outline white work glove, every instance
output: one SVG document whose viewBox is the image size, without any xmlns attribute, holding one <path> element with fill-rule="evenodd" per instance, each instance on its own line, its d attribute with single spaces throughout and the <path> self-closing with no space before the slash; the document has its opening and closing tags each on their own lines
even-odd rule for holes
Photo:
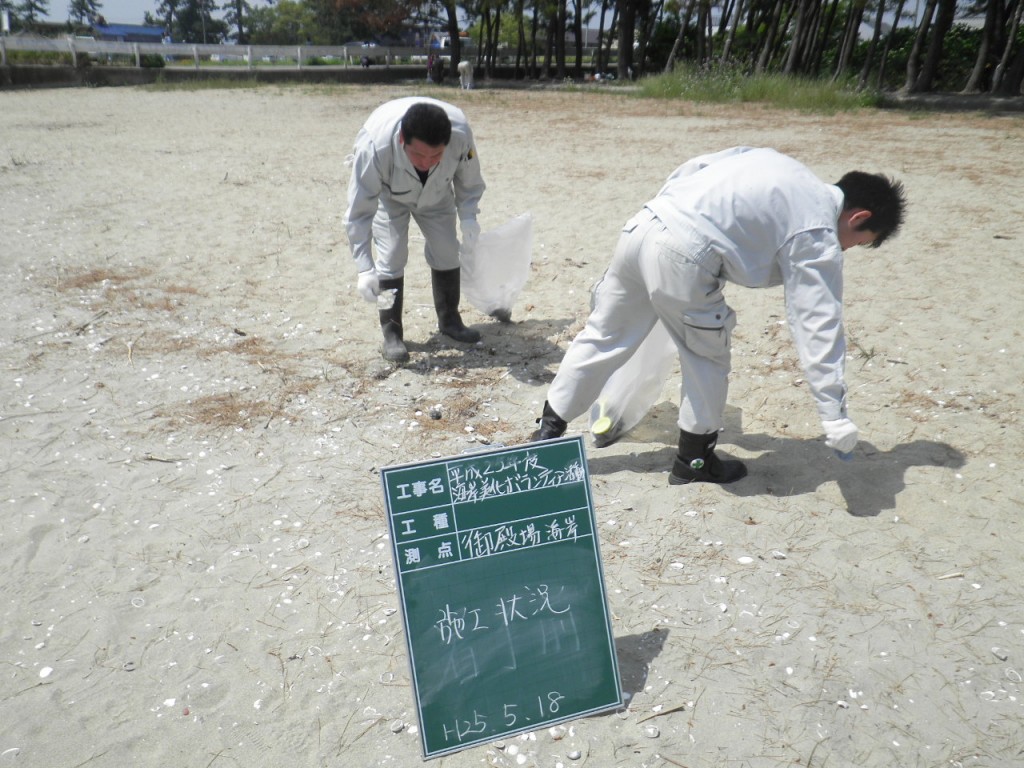
<svg viewBox="0 0 1024 768">
<path fill-rule="evenodd" d="M 822 422 L 826 438 L 826 445 L 841 454 L 848 454 L 852 452 L 858 442 L 859 432 L 855 424 L 848 418 L 842 418 L 835 420 L 827 420 Z"/>
<path fill-rule="evenodd" d="M 367 302 L 374 303 L 377 301 L 377 297 L 380 291 L 378 275 L 374 269 L 370 269 L 359 273 L 358 278 L 357 289 L 360 294 Z"/>
<path fill-rule="evenodd" d="M 475 219 L 466 219 L 461 222 L 462 242 L 462 255 L 466 257 L 472 257 L 475 251 L 480 234 L 480 227 Z"/>
</svg>

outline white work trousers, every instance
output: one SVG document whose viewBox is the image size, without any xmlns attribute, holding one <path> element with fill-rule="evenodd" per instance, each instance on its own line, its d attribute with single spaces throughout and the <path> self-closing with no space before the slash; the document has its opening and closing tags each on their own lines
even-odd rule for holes
<svg viewBox="0 0 1024 768">
<path fill-rule="evenodd" d="M 433 269 L 445 271 L 460 267 L 459 245 L 456 233 L 456 208 L 452 205 L 422 210 L 414 210 L 404 206 L 392 205 L 387 209 L 382 204 L 377 210 L 372 225 L 373 240 L 377 251 L 376 268 L 379 277 L 389 279 L 403 276 L 409 257 L 409 230 L 410 216 L 416 221 L 426 241 L 424 252 L 427 264 Z"/>
<path fill-rule="evenodd" d="M 646 208 L 625 224 L 609 268 L 595 289 L 592 311 L 584 328 L 572 342 L 548 391 L 548 403 L 567 422 L 585 414 L 596 400 L 608 378 L 634 354 L 659 318 L 678 348 L 682 378 L 678 425 L 682 430 L 704 435 L 720 429 L 727 400 L 731 334 L 737 320 L 722 296 L 723 281 L 719 279 L 720 259 L 711 249 L 706 238 L 694 231 L 684 240 L 668 232 L 663 224 Z"/>
</svg>

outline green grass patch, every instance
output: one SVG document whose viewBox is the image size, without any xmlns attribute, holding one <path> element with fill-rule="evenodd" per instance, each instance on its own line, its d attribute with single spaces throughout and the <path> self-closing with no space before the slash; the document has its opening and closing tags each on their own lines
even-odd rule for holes
<svg viewBox="0 0 1024 768">
<path fill-rule="evenodd" d="M 71 66 L 72 60 L 71 53 L 42 51 L 31 51 L 9 50 L 7 54 L 8 63 L 12 65 L 36 65 Z"/>
<path fill-rule="evenodd" d="M 231 89 L 235 90 L 260 88 L 263 84 L 252 78 L 212 77 L 198 77 L 194 79 L 169 81 L 164 79 L 161 73 L 154 82 L 140 87 L 145 90 L 165 92 L 166 91 L 198 91 Z"/>
<path fill-rule="evenodd" d="M 640 82 L 640 94 L 650 98 L 679 99 L 708 103 L 756 103 L 779 108 L 831 114 L 838 112 L 877 107 L 881 102 L 880 95 L 874 91 L 856 90 L 847 82 L 837 82 L 771 74 L 746 74 L 738 70 L 723 68 L 707 69 L 680 67 L 671 73 L 647 77 Z"/>
</svg>

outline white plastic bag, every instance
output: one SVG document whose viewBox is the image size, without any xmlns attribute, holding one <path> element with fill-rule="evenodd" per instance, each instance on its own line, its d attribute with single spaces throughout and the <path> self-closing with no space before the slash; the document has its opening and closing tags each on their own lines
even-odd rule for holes
<svg viewBox="0 0 1024 768">
<path fill-rule="evenodd" d="M 475 250 L 471 255 L 462 254 L 462 292 L 467 301 L 480 311 L 504 322 L 510 321 L 512 307 L 528 279 L 532 253 L 532 215 L 528 212 L 515 217 L 504 224 L 480 234 Z"/>
<path fill-rule="evenodd" d="M 612 444 L 637 425 L 656 402 L 677 357 L 677 348 L 660 320 L 655 325 L 632 357 L 609 378 L 590 411 L 590 430 L 598 447 Z"/>
</svg>

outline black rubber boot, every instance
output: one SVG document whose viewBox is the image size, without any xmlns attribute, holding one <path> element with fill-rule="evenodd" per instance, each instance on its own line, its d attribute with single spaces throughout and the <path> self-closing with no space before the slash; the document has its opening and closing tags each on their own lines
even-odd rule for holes
<svg viewBox="0 0 1024 768">
<path fill-rule="evenodd" d="M 546 400 L 545 400 L 542 417 L 535 420 L 539 427 L 531 436 L 531 442 L 539 441 L 556 438 L 563 436 L 568 426 L 567 422 L 557 415 Z"/>
<path fill-rule="evenodd" d="M 438 318 L 439 330 L 444 334 L 457 341 L 467 343 L 474 343 L 480 340 L 480 332 L 465 326 L 459 313 L 461 268 L 456 269 L 441 271 L 432 269 L 432 286 L 434 303 Z"/>
<path fill-rule="evenodd" d="M 398 363 L 403 363 L 409 361 L 409 353 L 404 343 L 402 319 L 404 283 L 404 277 L 379 279 L 379 288 L 382 295 L 387 291 L 394 290 L 394 302 L 390 309 L 379 309 L 379 317 L 384 339 L 382 354 L 385 360 Z"/>
<path fill-rule="evenodd" d="M 714 451 L 717 441 L 717 433 L 705 434 L 695 434 L 680 430 L 678 451 L 669 480 L 671 485 L 686 484 L 693 482 L 730 483 L 746 476 L 747 470 L 744 464 L 737 460 L 720 460 Z"/>
</svg>

